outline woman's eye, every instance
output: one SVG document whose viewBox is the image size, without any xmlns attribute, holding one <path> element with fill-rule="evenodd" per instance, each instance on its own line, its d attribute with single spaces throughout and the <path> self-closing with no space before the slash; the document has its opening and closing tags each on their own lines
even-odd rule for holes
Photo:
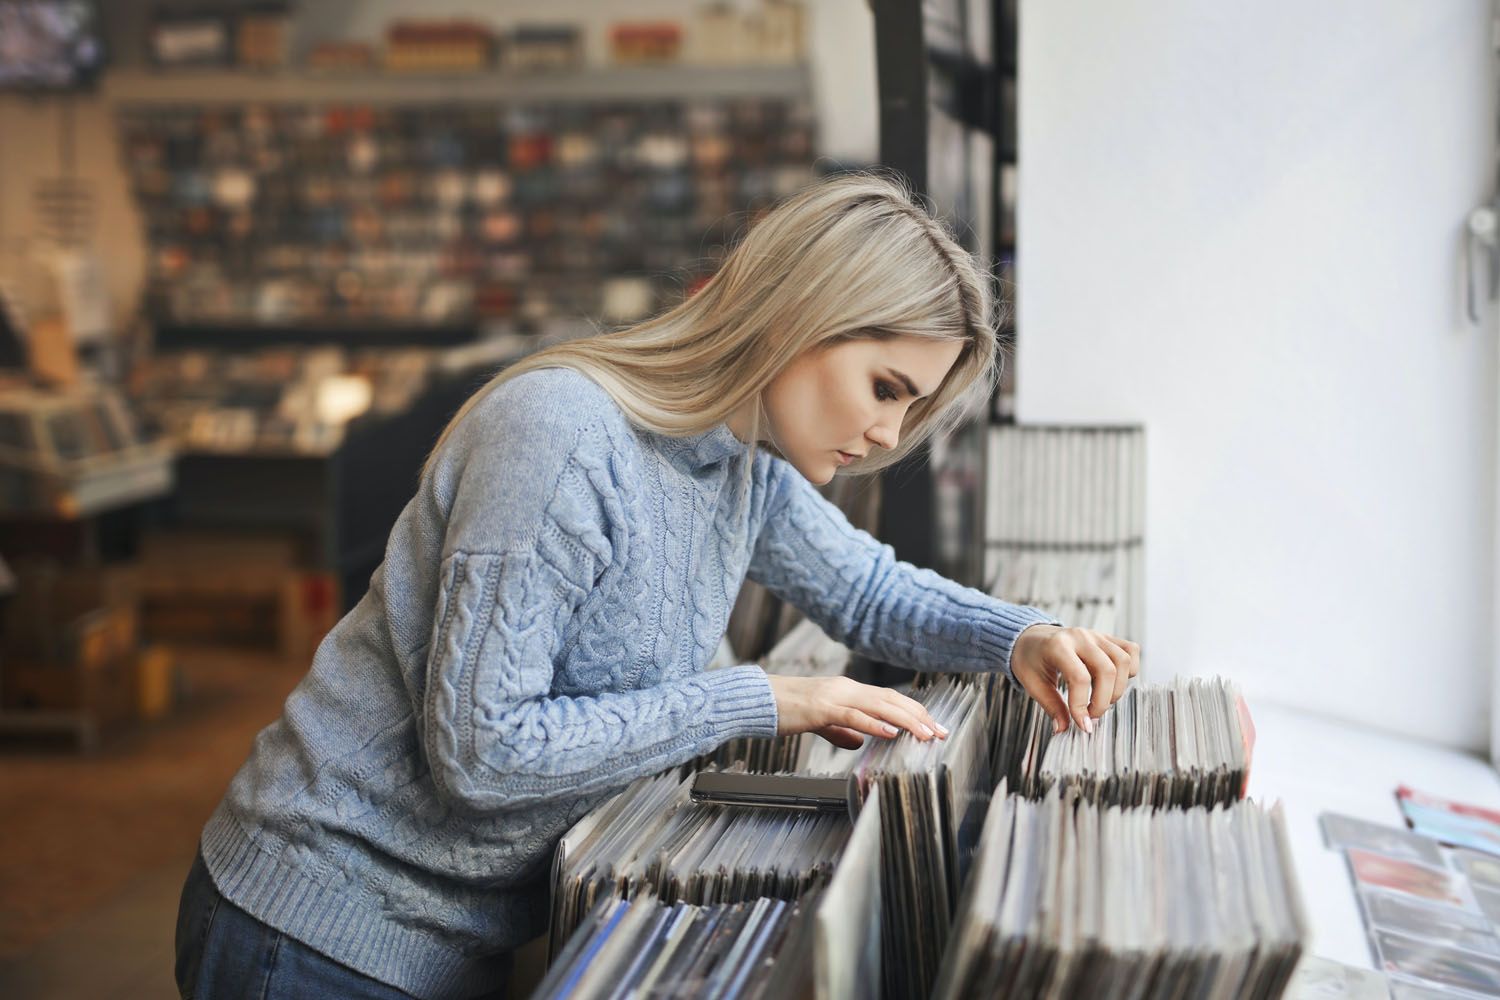
<svg viewBox="0 0 1500 1000">
<path fill-rule="evenodd" d="M 880 380 L 875 381 L 875 395 L 878 400 L 883 401 L 893 401 L 898 398 L 893 386 L 888 382 Z"/>
</svg>

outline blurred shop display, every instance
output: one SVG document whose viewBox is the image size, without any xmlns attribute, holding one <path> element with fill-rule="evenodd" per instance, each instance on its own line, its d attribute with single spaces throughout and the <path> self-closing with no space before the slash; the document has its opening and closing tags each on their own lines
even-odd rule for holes
<svg viewBox="0 0 1500 1000">
<path fill-rule="evenodd" d="M 94 747 L 103 732 L 138 718 L 156 718 L 168 711 L 173 699 L 173 657 L 164 647 L 142 646 L 139 636 L 139 600 L 133 568 L 69 563 L 43 557 L 28 557 L 14 560 L 15 591 L 4 600 L 0 624 L 0 735 L 66 737 L 82 750 Z"/>
<path fill-rule="evenodd" d="M 104 64 L 105 52 L 96 4 L 87 0 L 0 0 L 0 89 L 41 90 L 67 90 L 92 84 Z"/>
<path fill-rule="evenodd" d="M 124 156 L 146 230 L 149 258 L 147 312 L 159 324 L 222 325 L 394 324 L 440 326 L 500 319 L 535 324 L 554 316 L 603 316 L 612 279 L 643 287 L 631 310 L 609 309 L 613 321 L 632 322 L 680 298 L 683 283 L 711 274 L 744 217 L 813 181 L 813 115 L 806 97 L 631 102 L 601 94 L 587 99 L 519 104 L 477 102 L 370 106 L 237 105 L 193 107 L 186 96 L 168 106 L 129 105 L 119 111 Z"/>
<path fill-rule="evenodd" d="M 279 69 L 288 64 L 291 26 L 290 10 L 285 4 L 263 3 L 249 7 L 240 13 L 236 26 L 236 54 L 239 65 L 250 69 L 269 70 Z"/>
<path fill-rule="evenodd" d="M 349 40 L 327 40 L 315 44 L 310 50 L 307 57 L 307 68 L 314 73 L 368 73 L 376 66 L 376 48 L 368 43 Z"/>
<path fill-rule="evenodd" d="M 368 413 L 387 415 L 405 412 L 429 383 L 430 376 L 441 360 L 439 352 L 420 348 L 347 350 L 336 347 L 271 349 L 247 354 L 197 350 L 157 354 L 135 373 L 133 387 L 144 413 L 185 450 L 223 452 L 265 451 L 328 455 L 342 442 L 349 422 Z"/>
<path fill-rule="evenodd" d="M 218 12 L 157 10 L 148 39 L 149 55 L 158 68 L 187 68 L 220 67 L 230 65 L 233 55 L 231 24 L 227 16 Z"/>
<path fill-rule="evenodd" d="M 740 5 L 724 2 L 714 2 L 701 5 L 693 27 L 695 54 L 699 61 L 718 65 L 796 63 L 807 57 L 807 30 L 804 4 L 795 0 L 766 0 L 757 7 L 747 9 Z"/>
<path fill-rule="evenodd" d="M 689 19 L 601 22 L 603 64 L 590 67 L 585 26 L 560 22 L 490 23 L 477 18 L 405 17 L 388 22 L 383 39 L 309 39 L 304 71 L 232 72 L 283 68 L 292 15 L 286 5 L 256 4 L 226 11 L 159 11 L 151 25 L 152 64 L 198 73 L 113 73 L 105 88 L 119 125 L 122 157 L 145 228 L 148 255 L 147 316 L 160 325 L 467 327 L 497 318 L 534 326 L 560 314 L 632 322 L 668 305 L 716 269 L 726 245 L 756 212 L 814 180 L 814 128 L 802 3 L 766 0 L 758 5 L 704 4 Z"/>
<path fill-rule="evenodd" d="M 96 386 L 50 389 L 17 381 L 0 385 L 0 517 L 84 517 L 165 494 L 172 486 L 172 449 L 165 440 L 143 437 L 123 399 L 114 390 Z"/>
<path fill-rule="evenodd" d="M 339 618 L 338 582 L 330 572 L 308 567 L 294 535 L 276 531 L 217 531 L 184 529 L 149 533 L 144 539 L 134 571 L 137 575 L 142 635 L 155 642 L 269 650 L 292 662 L 310 662 L 317 645 Z"/>
<path fill-rule="evenodd" d="M 583 35 L 579 27 L 568 25 L 537 25 L 518 25 L 510 34 L 505 59 L 506 67 L 513 72 L 522 73 L 580 70 L 584 63 Z"/>
<path fill-rule="evenodd" d="M 495 63 L 499 42 L 495 33 L 484 25 L 467 21 L 434 21 L 400 20 L 389 25 L 386 35 L 385 67 L 388 71 L 429 73 L 479 71 L 490 68 Z"/>
<path fill-rule="evenodd" d="M 471 13 L 463 17 L 400 17 L 387 22 L 379 38 L 320 38 L 312 41 L 303 59 L 303 68 L 322 71 L 381 71 L 397 74 L 525 74 L 539 71 L 580 70 L 587 68 L 585 26 L 562 22 L 520 22 L 503 24 L 476 18 Z M 686 63 L 709 66 L 798 64 L 807 56 L 807 18 L 802 0 L 766 0 L 750 5 L 717 0 L 701 4 L 685 19 L 622 20 L 603 23 L 600 49 L 608 65 L 632 67 Z M 292 67 L 291 44 L 295 15 L 289 4 L 272 2 L 206 9 L 167 5 L 154 10 L 146 40 L 148 63 L 160 70 L 242 69 L 264 71 Z M 32 4 L 2 3 L 2 8 L 53 8 L 73 17 L 68 29 L 33 30 L 31 35 L 92 38 L 93 4 L 76 1 Z"/>
<path fill-rule="evenodd" d="M 613 60 L 620 65 L 637 65 L 678 61 L 682 40 L 682 27 L 675 22 L 640 22 L 615 24 L 610 31 L 610 49 Z"/>
<path fill-rule="evenodd" d="M 179 8 L 159 8 L 154 12 L 147 39 L 148 55 L 152 64 L 161 69 L 221 68 L 236 65 L 247 69 L 272 70 L 284 67 L 288 63 L 291 25 L 291 13 L 286 3 L 252 3 L 233 11 L 187 10 Z"/>
<path fill-rule="evenodd" d="M 327 575 L 330 605 L 337 614 L 358 603 L 382 557 L 390 528 L 415 489 L 427 453 L 451 415 L 488 375 L 523 354 L 592 328 L 560 325 L 544 334 L 510 334 L 454 346 L 373 348 L 304 343 L 254 349 L 162 349 L 133 373 L 131 387 L 148 424 L 171 436 L 178 446 L 177 486 L 163 513 L 165 524 L 189 537 L 215 537 L 220 544 L 237 533 L 258 537 L 270 533 L 293 546 L 287 565 L 253 573 L 261 581 L 244 593 L 270 645 L 293 649 L 298 643 L 275 642 L 279 578 L 290 572 Z M 183 611 L 170 634 L 181 638 L 207 627 L 214 606 L 228 604 L 236 591 L 215 578 L 211 562 L 195 579 L 201 613 Z M 174 599 L 180 609 L 190 602 L 180 589 Z"/>
</svg>

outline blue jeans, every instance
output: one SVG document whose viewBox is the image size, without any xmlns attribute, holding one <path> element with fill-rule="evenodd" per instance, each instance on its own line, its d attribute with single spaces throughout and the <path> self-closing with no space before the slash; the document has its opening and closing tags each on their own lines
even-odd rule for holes
<svg viewBox="0 0 1500 1000">
<path fill-rule="evenodd" d="M 183 1000 L 344 1000 L 412 1000 L 409 994 L 346 967 L 260 921 L 226 900 L 216 889 L 200 854 L 195 860 L 184 885 L 176 928 L 176 980 Z M 484 1000 L 505 1000 L 504 983 Z"/>
</svg>

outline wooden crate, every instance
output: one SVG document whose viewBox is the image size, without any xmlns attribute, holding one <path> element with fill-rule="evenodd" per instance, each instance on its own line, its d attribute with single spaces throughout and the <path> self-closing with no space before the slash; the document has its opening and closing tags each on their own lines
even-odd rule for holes
<svg viewBox="0 0 1500 1000">
<path fill-rule="evenodd" d="M 299 568 L 295 544 L 273 537 L 197 533 L 155 538 L 143 547 L 138 579 L 142 633 L 148 641 L 268 649 L 290 659 L 310 659 L 318 644 L 337 618 L 339 588 L 331 574 Z"/>
</svg>

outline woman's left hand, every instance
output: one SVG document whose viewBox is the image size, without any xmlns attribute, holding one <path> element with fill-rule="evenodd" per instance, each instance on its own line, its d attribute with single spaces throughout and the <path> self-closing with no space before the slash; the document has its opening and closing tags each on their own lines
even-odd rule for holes
<svg viewBox="0 0 1500 1000">
<path fill-rule="evenodd" d="M 1068 729 L 1070 719 L 1086 732 L 1093 733 L 1093 719 L 1098 718 L 1124 694 L 1131 679 L 1139 673 L 1140 647 L 1137 643 L 1091 629 L 1040 624 L 1027 627 L 1016 640 L 1011 657 L 1011 674 L 1054 720 L 1056 734 Z M 1067 693 L 1066 702 L 1057 687 L 1058 679 L 1065 681 Z"/>
</svg>

